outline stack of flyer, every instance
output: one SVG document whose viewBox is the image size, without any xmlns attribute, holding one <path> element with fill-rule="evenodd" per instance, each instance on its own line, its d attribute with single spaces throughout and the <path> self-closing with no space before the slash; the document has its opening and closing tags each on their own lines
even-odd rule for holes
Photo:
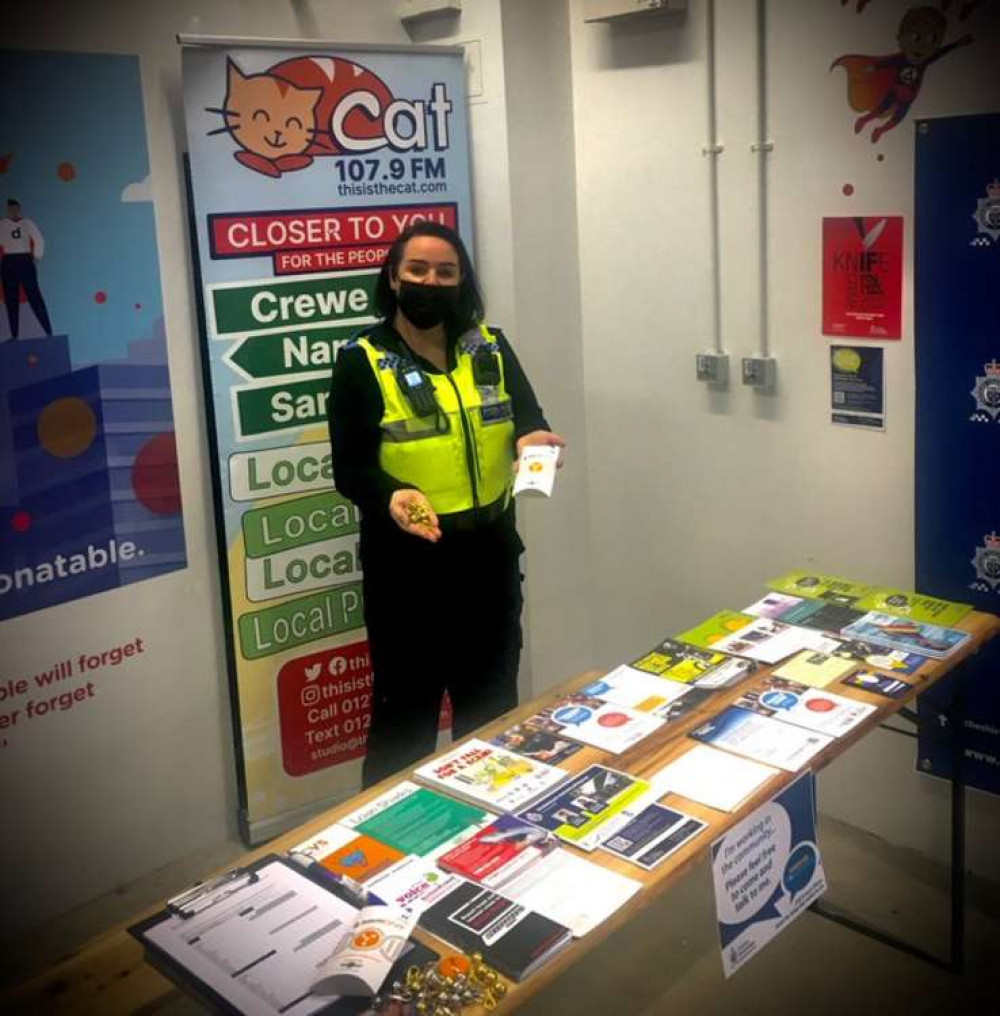
<svg viewBox="0 0 1000 1016">
<path fill-rule="evenodd" d="M 762 687 L 744 693 L 735 703 L 739 707 L 823 734 L 839 737 L 852 730 L 876 711 L 875 706 L 771 674 Z"/>
<path fill-rule="evenodd" d="M 793 597 L 817 599 L 855 609 L 861 612 L 874 611 L 943 626 L 954 626 L 973 608 L 971 604 L 950 601 L 918 593 L 890 587 L 875 587 L 843 578 L 804 571 L 794 571 L 767 583 L 768 587 L 779 593 L 789 594 Z"/>
<path fill-rule="evenodd" d="M 972 638 L 968 632 L 917 621 L 907 618 L 871 610 L 858 620 L 844 628 L 842 632 L 845 636 L 864 640 L 896 650 L 915 653 L 937 659 L 945 658 L 962 648 Z"/>
<path fill-rule="evenodd" d="M 706 744 L 725 749 L 752 760 L 793 772 L 797 771 L 818 753 L 834 742 L 832 737 L 811 730 L 780 722 L 765 715 L 736 706 L 730 706 L 692 732 L 691 737 Z"/>
<path fill-rule="evenodd" d="M 415 778 L 472 803 L 500 812 L 516 810 L 563 782 L 568 774 L 563 770 L 506 750 L 497 745 L 473 738 L 444 755 L 415 770 Z"/>
<path fill-rule="evenodd" d="M 631 663 L 631 668 L 675 681 L 710 688 L 720 688 L 732 685 L 753 671 L 756 665 L 750 661 L 741 659 L 674 639 L 666 638 L 651 650 Z"/>
<path fill-rule="evenodd" d="M 789 625 L 777 620 L 724 610 L 693 629 L 680 635 L 681 639 L 707 639 L 715 649 L 742 656 L 767 664 L 774 664 L 802 650 L 810 649 L 822 652 L 833 652 L 839 644 L 837 640 L 812 629 Z"/>
<path fill-rule="evenodd" d="M 570 928 L 575 937 L 582 937 L 626 903 L 642 887 L 639 882 L 597 865 L 562 848 L 553 834 L 516 816 L 503 815 L 439 858 L 438 864 L 444 870 L 503 893 L 522 905 Z"/>
<path fill-rule="evenodd" d="M 434 902 L 423 910 L 418 919 L 421 927 L 466 953 L 481 953 L 488 963 L 501 973 L 515 981 L 521 981 L 571 943 L 574 938 L 569 928 L 527 908 L 504 895 L 457 877 L 446 891 L 439 893 Z"/>
<path fill-rule="evenodd" d="M 565 697 L 529 719 L 531 723 L 572 739 L 614 754 L 623 752 L 663 726 L 664 720 L 655 713 L 633 708 L 590 694 L 585 690 Z"/>
</svg>

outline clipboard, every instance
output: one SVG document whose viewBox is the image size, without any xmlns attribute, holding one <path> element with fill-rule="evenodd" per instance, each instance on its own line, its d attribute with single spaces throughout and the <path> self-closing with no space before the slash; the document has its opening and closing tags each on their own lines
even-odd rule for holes
<svg viewBox="0 0 1000 1016">
<path fill-rule="evenodd" d="M 317 889 L 347 904 L 356 911 L 367 903 L 351 886 L 342 884 L 336 878 L 320 877 L 282 856 L 270 853 L 244 868 L 238 868 L 172 898 L 167 907 L 126 929 L 143 947 L 145 960 L 159 972 L 212 1011 L 243 1016 L 248 1010 L 225 993 L 226 983 L 237 975 L 220 973 L 211 978 L 190 967 L 153 936 L 162 937 L 167 921 L 172 929 L 184 929 L 191 920 L 199 928 L 218 928 L 223 920 L 236 920 L 249 912 L 257 888 L 267 889 L 265 875 L 270 873 L 293 885 L 299 880 L 305 886 L 304 893 L 312 896 L 313 910 L 322 897 L 315 894 Z M 405 979 L 406 969 L 413 965 L 421 966 L 438 958 L 438 954 L 423 944 L 411 938 L 408 949 L 394 962 L 384 983 Z M 372 998 L 361 996 L 341 996 L 309 1009 L 311 1016 L 353 1016 L 370 1008 Z M 296 1008 L 287 1007 L 293 1012 L 308 1000 L 305 995 L 295 1000 Z M 268 903 L 257 911 L 262 914 L 272 904 Z M 283 1011 L 276 1005 L 270 1012 Z M 280 955 L 272 962 L 281 963 Z M 244 924 L 254 918 L 248 915 Z"/>
</svg>

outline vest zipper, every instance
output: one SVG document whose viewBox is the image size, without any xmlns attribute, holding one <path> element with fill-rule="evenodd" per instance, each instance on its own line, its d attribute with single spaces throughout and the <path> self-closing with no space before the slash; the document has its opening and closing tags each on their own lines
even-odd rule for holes
<svg viewBox="0 0 1000 1016">
<path fill-rule="evenodd" d="M 477 481 L 478 469 L 478 459 L 465 409 L 459 390 L 449 372 L 446 376 L 454 391 L 459 408 L 459 413 L 462 424 L 466 455 L 466 462 L 472 489 L 474 509 L 480 506 Z"/>
</svg>

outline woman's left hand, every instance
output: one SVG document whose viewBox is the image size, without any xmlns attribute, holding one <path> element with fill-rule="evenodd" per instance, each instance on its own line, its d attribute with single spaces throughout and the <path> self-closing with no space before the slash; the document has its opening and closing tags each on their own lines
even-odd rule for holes
<svg viewBox="0 0 1000 1016">
<path fill-rule="evenodd" d="M 544 430 L 537 430 L 524 435 L 516 441 L 516 449 L 518 460 L 525 446 L 549 446 L 564 449 L 567 445 L 566 439 L 556 433 Z M 557 468 L 561 468 L 563 464 L 564 454 L 561 450 L 557 462 Z M 518 463 L 516 459 L 513 467 L 516 471 Z"/>
</svg>

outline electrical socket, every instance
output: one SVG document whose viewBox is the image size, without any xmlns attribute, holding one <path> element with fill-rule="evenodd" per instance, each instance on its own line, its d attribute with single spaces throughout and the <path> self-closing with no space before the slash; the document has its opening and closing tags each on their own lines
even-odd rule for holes
<svg viewBox="0 0 1000 1016">
<path fill-rule="evenodd" d="M 722 386 L 728 384 L 729 366 L 729 359 L 728 354 L 721 352 L 705 352 L 696 354 L 696 374 L 697 380 L 713 385 Z"/>
<path fill-rule="evenodd" d="M 743 384 L 758 389 L 774 389 L 777 378 L 777 360 L 773 357 L 755 356 L 757 357 L 743 357 L 741 363 L 741 375 Z"/>
</svg>

